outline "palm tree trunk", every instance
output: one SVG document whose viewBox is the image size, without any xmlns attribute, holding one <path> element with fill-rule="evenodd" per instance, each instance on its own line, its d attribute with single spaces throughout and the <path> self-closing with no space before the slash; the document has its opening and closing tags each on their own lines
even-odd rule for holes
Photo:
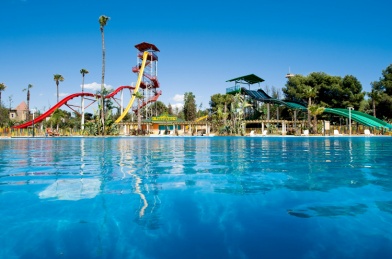
<svg viewBox="0 0 392 259">
<path fill-rule="evenodd" d="M 314 115 L 313 118 L 313 127 L 312 128 L 313 134 L 316 134 L 317 132 L 317 115 Z"/>
<path fill-rule="evenodd" d="M 104 87 L 105 69 L 105 51 L 104 34 L 104 30 L 102 26 L 101 28 L 102 46 L 102 69 L 101 88 L 101 115 L 102 131 L 102 135 L 105 135 L 105 124 L 104 107 Z"/>
<path fill-rule="evenodd" d="M 84 122 L 85 118 L 84 113 L 84 96 L 82 96 L 81 108 L 82 112 L 81 117 L 81 129 L 83 132 L 84 128 Z M 84 75 L 83 73 L 82 80 L 82 93 L 84 93 Z"/>
<path fill-rule="evenodd" d="M 224 106 L 224 114 L 227 114 L 227 105 L 225 101 Z M 225 126 L 226 124 L 226 117 L 223 117 L 223 122 Z"/>
<path fill-rule="evenodd" d="M 142 130 L 141 129 L 141 112 L 140 107 L 138 110 L 138 131 Z M 140 106 L 140 99 L 138 99 L 138 106 L 139 108 Z"/>
<path fill-rule="evenodd" d="M 270 120 L 270 103 L 267 103 L 267 120 Z"/>
<path fill-rule="evenodd" d="M 30 97 L 30 93 L 28 89 L 27 94 L 27 121 L 29 121 L 30 117 L 29 116 L 30 112 L 29 105 Z"/>
<path fill-rule="evenodd" d="M 311 104 L 311 99 L 309 96 L 308 103 L 308 108 L 307 113 L 308 111 L 308 127 L 310 130 L 311 124 L 311 116 L 309 108 L 310 108 Z"/>
<path fill-rule="evenodd" d="M 57 93 L 57 104 L 59 101 L 59 81 L 56 81 Z"/>
<path fill-rule="evenodd" d="M 375 101 L 373 98 L 372 102 L 373 110 L 373 116 L 376 117 L 376 108 Z"/>
</svg>

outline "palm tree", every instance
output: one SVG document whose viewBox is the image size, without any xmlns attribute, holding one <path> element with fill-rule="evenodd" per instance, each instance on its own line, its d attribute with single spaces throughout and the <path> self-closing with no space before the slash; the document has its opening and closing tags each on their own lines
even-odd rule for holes
<svg viewBox="0 0 392 259">
<path fill-rule="evenodd" d="M 3 92 L 6 88 L 6 85 L 4 83 L 0 83 L 0 108 L 2 104 L 1 97 L 2 90 Z"/>
<path fill-rule="evenodd" d="M 228 116 L 227 105 L 233 102 L 233 95 L 227 94 L 222 96 L 223 100 L 222 100 L 224 104 L 224 108 L 223 115 L 224 113 L 223 120 L 224 125 L 226 125 L 226 120 Z"/>
<path fill-rule="evenodd" d="M 311 115 L 310 110 L 309 110 L 312 105 L 312 98 L 315 98 L 317 96 L 317 92 L 318 93 L 316 88 L 309 86 L 305 86 L 304 91 L 304 97 L 307 98 L 308 98 L 308 126 L 310 129 L 311 121 Z"/>
<path fill-rule="evenodd" d="M 85 120 L 84 113 L 84 97 L 82 94 L 81 110 L 82 108 L 81 125 L 81 130 L 84 130 L 84 118 Z M 88 74 L 89 72 L 89 71 L 85 69 L 81 69 L 80 72 L 82 75 L 82 93 L 84 93 L 84 80 L 85 74 Z"/>
<path fill-rule="evenodd" d="M 29 117 L 30 111 L 29 107 L 30 97 L 30 88 L 34 87 L 33 86 L 32 84 L 29 84 L 27 88 L 23 89 L 23 91 L 27 91 L 27 120 Z"/>
<path fill-rule="evenodd" d="M 372 89 L 371 92 L 369 92 L 367 93 L 370 98 L 371 98 L 372 106 L 373 116 L 376 117 L 376 103 L 378 103 L 380 101 L 381 97 L 381 92 L 375 89 Z"/>
<path fill-rule="evenodd" d="M 59 101 L 59 82 L 60 82 L 64 81 L 64 77 L 60 74 L 54 74 L 54 81 L 56 82 L 57 90 L 57 104 Z"/>
<path fill-rule="evenodd" d="M 104 33 L 104 28 L 110 18 L 104 15 L 101 15 L 99 18 L 100 29 L 101 33 L 102 43 L 102 70 L 101 89 L 101 93 L 105 92 L 104 91 L 104 87 L 105 67 L 105 52 Z M 105 125 L 104 118 L 104 96 L 101 96 L 101 120 L 103 128 L 102 136 L 103 135 L 105 134 L 105 128 L 104 123 Z"/>
<path fill-rule="evenodd" d="M 144 96 L 139 92 L 137 92 L 133 94 L 137 100 L 138 104 L 137 105 L 138 109 L 137 112 L 138 114 L 137 113 L 138 119 L 138 132 L 141 128 L 141 113 L 140 104 L 140 100 L 144 98 Z"/>
<path fill-rule="evenodd" d="M 245 113 L 246 108 L 252 106 L 246 100 L 243 95 L 242 95 L 238 93 L 233 97 L 233 101 L 231 104 L 231 110 L 230 108 L 231 114 L 231 122 L 230 133 L 233 134 L 239 134 L 243 135 L 244 134 L 243 121 Z"/>
<path fill-rule="evenodd" d="M 57 109 L 56 109 L 51 116 L 49 122 L 50 120 L 51 125 L 54 124 L 56 125 L 56 130 L 58 133 L 59 129 L 59 125 L 62 121 L 63 118 L 67 116 L 66 115 L 63 110 Z"/>
<path fill-rule="evenodd" d="M 9 101 L 9 110 L 11 110 L 12 104 L 12 99 L 13 95 L 11 95 L 8 97 Z"/>
<path fill-rule="evenodd" d="M 316 134 L 317 132 L 317 116 L 322 114 L 324 112 L 325 108 L 317 105 L 312 105 L 308 108 L 309 110 L 309 115 L 310 113 L 313 117 L 312 133 Z"/>
</svg>

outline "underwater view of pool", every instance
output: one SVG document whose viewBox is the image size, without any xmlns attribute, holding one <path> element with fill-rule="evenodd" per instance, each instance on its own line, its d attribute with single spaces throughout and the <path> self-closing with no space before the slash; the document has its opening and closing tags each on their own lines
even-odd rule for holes
<svg viewBox="0 0 392 259">
<path fill-rule="evenodd" d="M 188 137 L 48 138 L 0 139 L 0 258 L 392 258 L 392 137 Z"/>
</svg>

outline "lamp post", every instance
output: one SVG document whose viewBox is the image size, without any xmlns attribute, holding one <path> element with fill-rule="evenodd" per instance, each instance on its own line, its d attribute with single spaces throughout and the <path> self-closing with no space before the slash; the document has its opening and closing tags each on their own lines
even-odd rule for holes
<svg viewBox="0 0 392 259">
<path fill-rule="evenodd" d="M 352 132 L 351 131 L 351 110 L 355 110 L 354 109 L 353 107 L 348 107 L 349 111 L 349 133 L 351 137 Z"/>
<path fill-rule="evenodd" d="M 35 116 L 35 112 L 36 110 L 35 109 L 31 109 L 32 114 L 33 113 L 32 128 L 32 136 L 35 137 L 34 122 Z"/>
</svg>

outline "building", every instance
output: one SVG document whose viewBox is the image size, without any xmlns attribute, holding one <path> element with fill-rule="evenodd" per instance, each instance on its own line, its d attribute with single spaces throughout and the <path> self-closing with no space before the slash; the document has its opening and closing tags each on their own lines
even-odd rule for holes
<svg viewBox="0 0 392 259">
<path fill-rule="evenodd" d="M 197 121 L 185 121 L 175 116 L 165 115 L 153 117 L 149 119 L 142 121 L 141 128 L 144 131 L 148 134 L 157 135 L 210 135 L 210 123 L 207 121 L 195 120 Z M 119 123 L 121 130 L 121 135 L 133 135 L 132 133 L 138 128 L 137 122 L 122 122 Z M 207 116 L 202 117 L 206 118 Z"/>
<path fill-rule="evenodd" d="M 23 100 L 15 109 L 11 109 L 9 112 L 9 116 L 10 120 L 17 121 L 23 121 L 27 120 L 29 112 L 28 114 L 28 110 L 27 105 Z"/>
</svg>

